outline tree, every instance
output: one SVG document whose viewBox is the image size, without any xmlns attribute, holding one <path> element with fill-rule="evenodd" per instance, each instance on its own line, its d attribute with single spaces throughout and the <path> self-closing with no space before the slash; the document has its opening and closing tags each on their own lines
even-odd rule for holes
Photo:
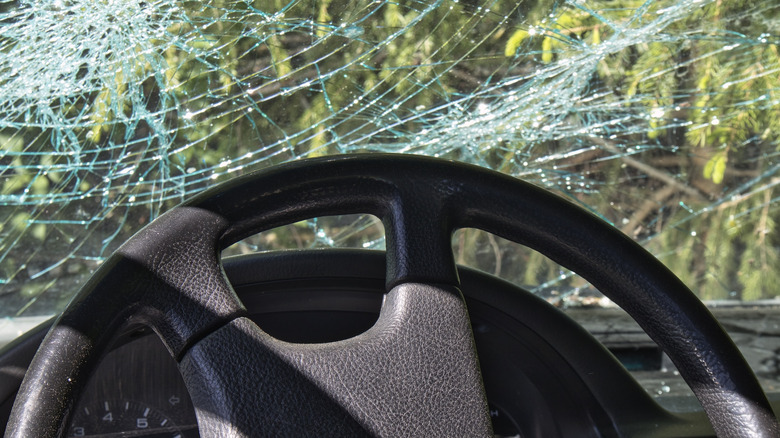
<svg viewBox="0 0 780 438">
<path fill-rule="evenodd" d="M 23 283 L 30 297 L 55 296 L 64 301 L 69 293 L 52 292 L 64 261 L 82 260 L 79 276 L 139 227 L 169 207 L 227 177 L 298 157 L 381 150 L 444 156 L 498 169 L 557 191 L 607 219 L 652 250 L 705 299 L 774 297 L 780 274 L 775 226 L 779 209 L 773 205 L 778 139 L 778 56 L 775 30 L 780 8 L 771 2 L 593 0 L 588 2 L 447 0 L 442 2 L 342 0 L 175 2 L 73 2 L 16 7 L 3 12 L 1 144 L 3 248 L 0 264 L 3 291 L 18 293 Z M 474 253 L 459 252 L 461 259 L 528 285 L 548 284 L 555 289 L 584 286 L 546 259 L 472 230 L 455 238 L 456 248 L 478 248 Z M 298 245 L 317 234 L 301 226 L 276 232 L 272 245 Z M 355 242 L 376 240 L 362 235 L 364 226 L 346 227 L 338 222 L 324 231 L 353 232 Z"/>
</svg>

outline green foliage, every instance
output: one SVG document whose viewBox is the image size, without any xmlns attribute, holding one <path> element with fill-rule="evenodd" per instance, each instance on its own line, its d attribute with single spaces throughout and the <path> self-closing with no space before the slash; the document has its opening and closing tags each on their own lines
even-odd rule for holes
<svg viewBox="0 0 780 438">
<path fill-rule="evenodd" d="M 728 160 L 727 151 L 723 151 L 712 156 L 705 166 L 703 172 L 704 178 L 712 180 L 716 184 L 720 184 L 723 180 Z"/>
<path fill-rule="evenodd" d="M 339 153 L 346 146 L 371 148 L 403 143 L 451 114 L 497 108 L 526 91 L 539 93 L 527 102 L 540 112 L 536 120 L 516 119 L 507 111 L 499 135 L 554 127 L 560 131 L 539 141 L 529 136 L 467 137 L 462 150 L 452 149 L 447 157 L 469 157 L 480 164 L 523 176 L 567 193 L 572 200 L 593 209 L 648 246 L 703 297 L 753 299 L 778 295 L 773 285 L 780 284 L 777 215 L 766 176 L 780 140 L 780 118 L 777 111 L 780 86 L 780 56 L 775 39 L 780 8 L 741 0 L 694 3 L 634 0 L 446 2 L 333 0 L 309 1 L 266 0 L 182 2 L 177 21 L 134 53 L 104 53 L 112 70 L 76 99 L 50 103 L 76 122 L 69 136 L 50 126 L 0 130 L 0 157 L 3 161 L 1 196 L 21 198 L 52 193 L 96 198 L 66 213 L 77 221 L 113 221 L 105 241 L 136 228 L 170 204 L 231 174 L 299 157 Z M 519 250 L 500 250 L 480 232 L 468 232 L 463 234 L 461 247 L 491 248 L 478 256 L 461 255 L 462 261 L 499 269 L 519 283 L 536 284 L 559 279 L 562 271 L 546 258 Z M 30 215 L 2 212 L 0 224 L 15 242 L 41 242 L 70 239 L 68 227 L 45 226 L 43 206 Z M 673 14 L 666 12 L 677 7 L 689 8 L 634 42 L 631 35 Z M 542 94 L 545 85 L 555 93 L 571 92 L 573 98 L 563 110 Z M 135 199 L 177 184 L 184 187 L 153 201 Z M 123 174 L 100 175 L 100 163 L 121 162 Z M 134 216 L 119 207 L 148 201 L 149 211 Z M 297 229 L 275 232 L 276 242 L 297 242 Z M 584 189 L 568 189 L 564 174 L 582 177 Z M 583 58 L 594 62 L 577 64 L 577 79 L 557 82 Z M 410 142 L 403 151 L 422 151 L 424 145 Z M 588 101 L 600 112 L 577 112 Z M 646 164 L 657 172 L 631 165 L 629 158 Z M 657 175 L 671 175 L 677 187 Z M 0 271 L 17 272 L 3 264 Z"/>
</svg>

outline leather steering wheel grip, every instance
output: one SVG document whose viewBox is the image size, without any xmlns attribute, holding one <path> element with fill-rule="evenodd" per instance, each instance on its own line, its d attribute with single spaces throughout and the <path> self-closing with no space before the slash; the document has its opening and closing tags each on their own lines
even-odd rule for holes
<svg viewBox="0 0 780 438">
<path fill-rule="evenodd" d="M 129 321 L 141 321 L 155 329 L 178 361 L 198 412 L 199 426 L 204 434 L 241 436 L 274 435 L 284 427 L 287 434 L 400 435 L 489 436 L 490 426 L 469 325 L 450 246 L 452 231 L 464 227 L 479 228 L 530 247 L 580 274 L 629 313 L 666 352 L 700 400 L 718 436 L 780 437 L 780 427 L 758 382 L 739 351 L 702 303 L 665 267 L 631 239 L 588 212 L 533 185 L 479 167 L 428 158 L 372 154 L 297 161 L 239 178 L 206 192 L 160 217 L 121 247 L 97 272 L 56 322 L 31 365 L 14 406 L 8 436 L 54 436 L 62 428 L 73 399 L 117 328 Z M 244 317 L 246 312 L 222 273 L 218 255 L 221 249 L 253 233 L 312 217 L 347 213 L 370 213 L 382 219 L 386 229 L 388 295 L 377 325 L 362 336 L 329 344 L 293 345 L 272 339 Z"/>
</svg>

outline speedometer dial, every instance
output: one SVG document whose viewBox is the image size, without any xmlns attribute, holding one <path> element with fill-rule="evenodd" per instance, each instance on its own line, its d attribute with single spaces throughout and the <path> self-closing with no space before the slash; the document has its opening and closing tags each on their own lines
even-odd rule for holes
<svg viewBox="0 0 780 438">
<path fill-rule="evenodd" d="M 68 437 L 92 437 L 96 436 L 107 437 L 115 436 L 128 437 L 146 437 L 177 438 L 194 437 L 198 436 L 197 428 L 190 426 L 186 431 L 179 427 L 161 411 L 147 404 L 133 401 L 113 400 L 81 407 L 74 415 L 69 432 Z"/>
<path fill-rule="evenodd" d="M 132 437 L 189 438 L 198 436 L 197 423 L 193 406 L 175 362 L 157 336 L 148 334 L 150 330 L 131 328 L 116 340 L 117 346 L 102 359 L 75 405 L 66 431 L 68 437 Z"/>
</svg>

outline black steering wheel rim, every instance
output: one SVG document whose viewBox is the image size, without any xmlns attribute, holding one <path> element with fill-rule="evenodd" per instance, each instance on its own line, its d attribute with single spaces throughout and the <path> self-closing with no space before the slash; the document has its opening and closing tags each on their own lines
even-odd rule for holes
<svg viewBox="0 0 780 438">
<path fill-rule="evenodd" d="M 208 191 L 168 213 L 137 234 L 112 256 L 77 296 L 45 340 L 24 381 L 9 424 L 9 436 L 54 436 L 63 426 L 70 400 L 109 341 L 109 334 L 129 320 L 144 321 L 156 330 L 176 358 L 184 361 L 205 338 L 245 315 L 245 310 L 221 272 L 218 251 L 244 237 L 263 230 L 312 217 L 348 213 L 370 213 L 382 218 L 387 236 L 387 290 L 411 284 L 435 285 L 438 291 L 452 291 L 457 297 L 458 277 L 450 247 L 450 237 L 455 228 L 479 228 L 530 247 L 577 272 L 629 313 L 670 357 L 701 402 L 718 436 L 779 436 L 777 421 L 754 375 L 732 341 L 692 292 L 644 249 L 610 225 L 569 202 L 523 181 L 473 166 L 420 157 L 378 155 L 374 154 L 306 160 L 287 164 L 238 179 Z M 477 394 L 470 402 L 478 423 L 484 423 L 484 395 Z"/>
</svg>

